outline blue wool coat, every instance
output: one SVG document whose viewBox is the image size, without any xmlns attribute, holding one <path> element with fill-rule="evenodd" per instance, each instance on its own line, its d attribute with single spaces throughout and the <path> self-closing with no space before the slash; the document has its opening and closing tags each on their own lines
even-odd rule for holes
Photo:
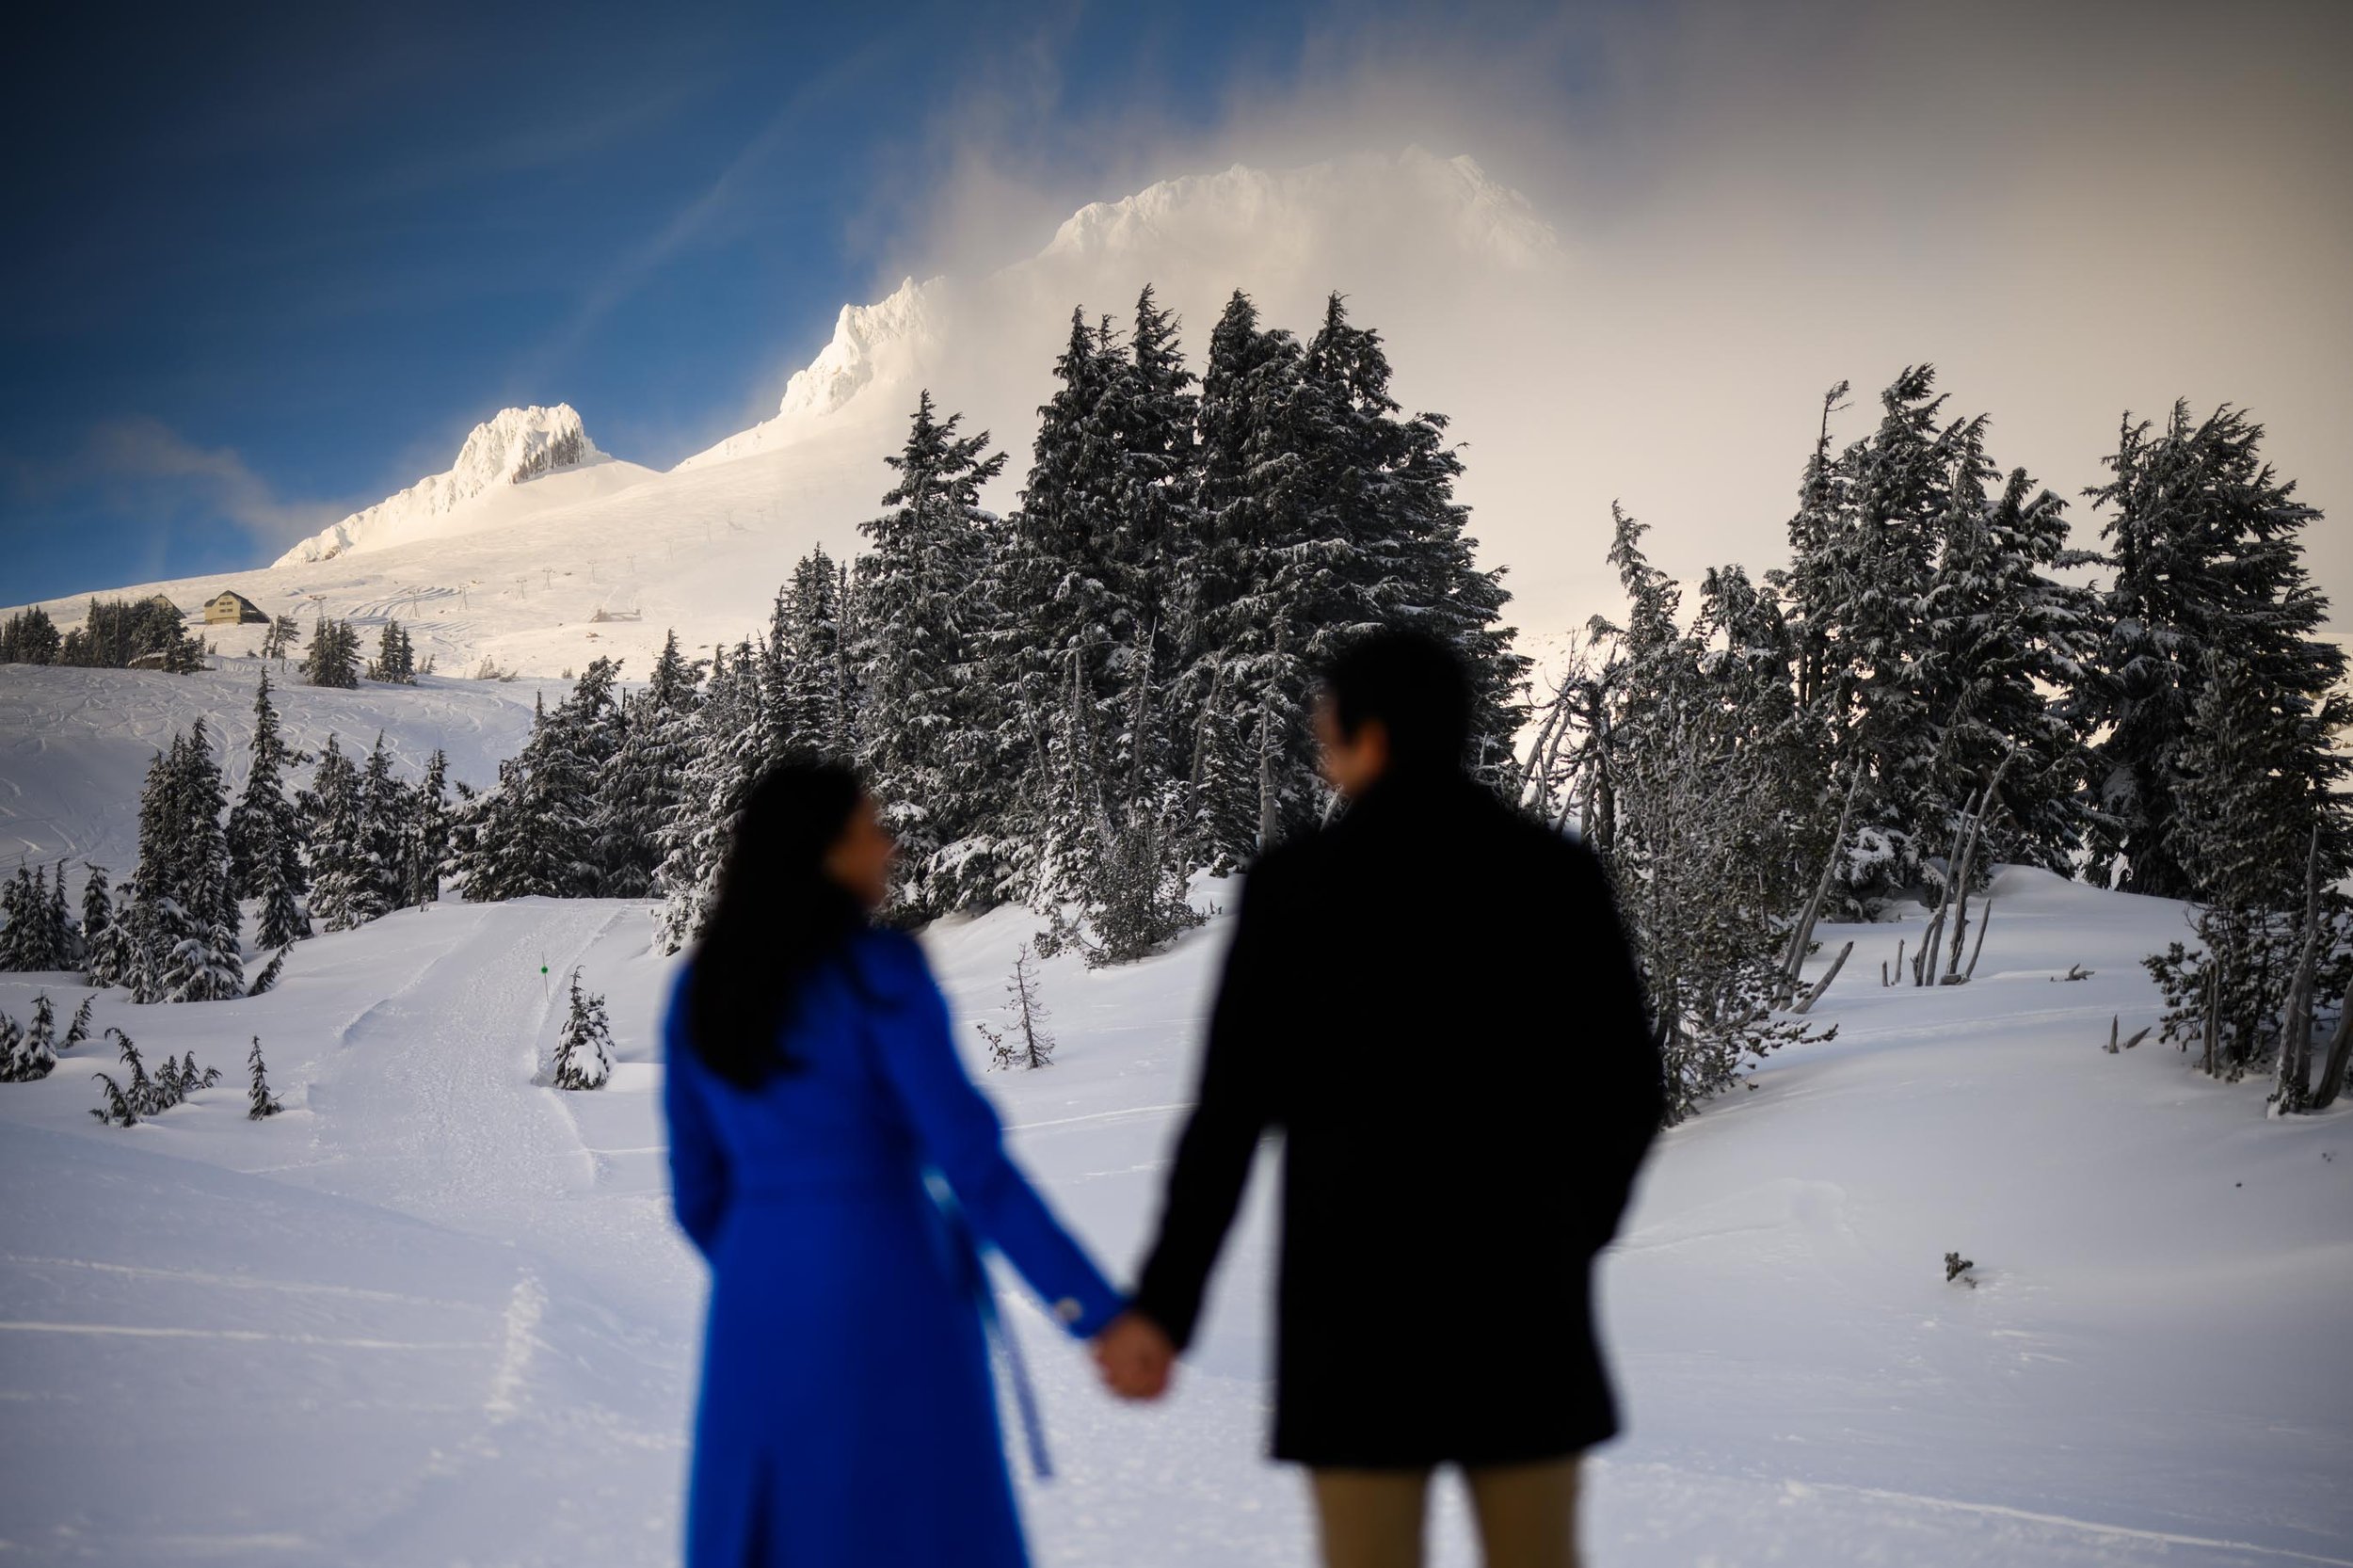
<svg viewBox="0 0 2353 1568">
<path fill-rule="evenodd" d="M 1091 1336 L 1122 1308 L 1122 1300 L 1004 1153 L 997 1116 L 965 1074 L 952 1045 L 947 1007 L 917 945 L 903 934 L 868 931 L 805 984 L 782 1044 L 798 1067 L 744 1091 L 710 1073 L 694 1049 L 679 989 L 665 1019 L 665 1083 L 676 1213 L 713 1274 L 688 1497 L 686 1561 L 692 1568 L 1021 1568 L 1027 1560 L 997 1419 L 970 1232 L 1001 1249 L 1074 1336 Z M 926 1185 L 927 1175 L 951 1188 L 965 1223 L 951 1223 Z"/>
</svg>

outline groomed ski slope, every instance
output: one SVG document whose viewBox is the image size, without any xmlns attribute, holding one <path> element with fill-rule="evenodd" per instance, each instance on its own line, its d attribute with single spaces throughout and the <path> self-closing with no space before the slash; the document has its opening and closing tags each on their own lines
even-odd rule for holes
<svg viewBox="0 0 2353 1568">
<path fill-rule="evenodd" d="M 2259 1088 L 2200 1081 L 2170 1046 L 2102 1052 L 2111 1012 L 2137 1028 L 2154 999 L 2134 958 L 2179 929 L 2180 909 L 2008 870 L 1976 984 L 1932 993 L 1878 987 L 1878 958 L 1918 921 L 1826 934 L 1863 944 L 1820 1010 L 1839 1039 L 1794 1050 L 1661 1143 L 1604 1284 L 1632 1432 L 1592 1465 L 1587 1541 L 1598 1564 L 1773 1563 L 2250 1564 L 2353 1561 L 2353 1338 L 2344 1332 L 2353 1257 L 2353 1118 L 2266 1124 Z M 0 1539 L 23 1561 L 632 1565 L 673 1559 L 702 1276 L 665 1215 L 654 1024 L 670 967 L 648 952 L 645 904 L 534 902 L 414 910 L 297 947 L 279 992 L 235 1002 L 141 1009 L 104 996 L 96 1022 L 225 1069 L 224 1084 L 136 1129 L 103 1128 L 86 1113 L 111 1046 L 84 1045 L 45 1082 L 0 1087 L 0 1166 L 8 1194 L 0 1271 Z M 1043 1388 L 1061 1479 L 1024 1493 L 1040 1561 L 1059 1565 L 1305 1564 L 1308 1533 L 1296 1478 L 1260 1460 L 1271 1185 L 1261 1178 L 1219 1282 L 1204 1341 L 1169 1405 L 1130 1411 L 1097 1395 L 1083 1359 L 1010 1286 L 1011 1313 Z M 1220 919 L 1158 960 L 1097 973 L 1064 956 L 1043 968 L 1061 1051 L 1048 1070 L 983 1075 L 1023 1160 L 1115 1269 L 1135 1257 L 1189 1086 L 1199 1017 L 1226 924 Z M 609 997 L 624 1060 L 608 1092 L 565 1095 L 536 1086 L 574 963 Z M 928 935 L 971 1048 L 1031 920 L 1009 910 Z M 287 1114 L 247 1122 L 241 1063 L 258 1032 Z M 0 1009 L 22 1020 L 43 987 L 69 1008 L 83 993 L 67 977 L 5 977 Z M 1438 1561 L 1470 1561 L 1459 1502 L 1445 1495 Z M 1575 954 L 1558 973 L 1564 1049 L 1576 1046 Z M 1432 1332 L 1478 1332 L 1481 1282 L 1462 1280 L 1463 1321 Z M 1944 1282 L 1946 1249 L 1977 1259 L 1977 1288 Z M 1431 1042 L 1430 1073 L 1479 1041 Z"/>
</svg>

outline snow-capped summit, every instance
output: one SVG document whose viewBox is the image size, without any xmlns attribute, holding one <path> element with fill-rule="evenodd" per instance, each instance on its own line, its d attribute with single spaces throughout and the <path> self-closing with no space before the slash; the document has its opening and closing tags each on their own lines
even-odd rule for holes
<svg viewBox="0 0 2353 1568">
<path fill-rule="evenodd" d="M 839 314 L 833 338 L 808 366 L 793 374 L 779 403 L 778 416 L 821 415 L 839 408 L 879 376 L 908 367 L 899 362 L 915 357 L 920 345 L 938 332 L 938 300 L 945 282 L 937 278 L 920 284 L 909 276 L 887 298 L 871 305 L 844 305 Z"/>
<path fill-rule="evenodd" d="M 380 547 L 413 535 L 419 523 L 442 517 L 503 488 L 519 485 L 554 472 L 613 462 L 588 437 L 578 412 L 566 403 L 550 408 L 536 406 L 504 409 L 471 431 L 449 472 L 428 476 L 382 502 L 353 514 L 291 548 L 274 564 L 281 567 L 324 560 L 353 551 Z"/>
</svg>

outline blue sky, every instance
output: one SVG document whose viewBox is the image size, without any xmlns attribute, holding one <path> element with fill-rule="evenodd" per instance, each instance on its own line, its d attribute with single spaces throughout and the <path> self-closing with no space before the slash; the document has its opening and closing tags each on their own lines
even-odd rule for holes
<svg viewBox="0 0 2353 1568">
<path fill-rule="evenodd" d="M 917 207 L 957 156 L 962 125 L 1012 139 L 1149 104 L 1164 122 L 1212 113 L 1238 69 L 1279 84 L 1311 20 L 1254 6 L 1018 8 L 984 5 L 683 8 L 594 5 L 178 8 L 150 16 L 64 7 L 16 29 L 5 97 L 8 242 L 0 248 L 0 537 L 7 541 L 6 600 L 258 563 L 323 505 L 326 520 L 445 465 L 470 424 L 507 404 L 571 401 L 608 451 L 663 467 L 742 424 L 827 336 L 839 304 L 864 297 L 921 220 Z"/>
</svg>

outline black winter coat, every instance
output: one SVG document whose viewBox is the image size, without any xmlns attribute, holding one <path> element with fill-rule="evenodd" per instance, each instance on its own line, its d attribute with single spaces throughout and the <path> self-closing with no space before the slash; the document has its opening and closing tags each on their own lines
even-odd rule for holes
<svg viewBox="0 0 2353 1568">
<path fill-rule="evenodd" d="M 1380 1467 L 1520 1463 L 1570 1455 L 1615 1434 L 1618 1417 L 1591 1319 L 1592 1260 L 1613 1234 L 1662 1111 L 1661 1064 L 1605 874 L 1587 849 L 1511 811 L 1468 779 L 1384 779 L 1331 828 L 1264 855 L 1248 878 L 1207 1044 L 1197 1102 L 1178 1144 L 1158 1240 L 1142 1273 L 1136 1304 L 1185 1344 L 1263 1131 L 1285 1133 L 1274 1455 L 1317 1466 Z"/>
</svg>

